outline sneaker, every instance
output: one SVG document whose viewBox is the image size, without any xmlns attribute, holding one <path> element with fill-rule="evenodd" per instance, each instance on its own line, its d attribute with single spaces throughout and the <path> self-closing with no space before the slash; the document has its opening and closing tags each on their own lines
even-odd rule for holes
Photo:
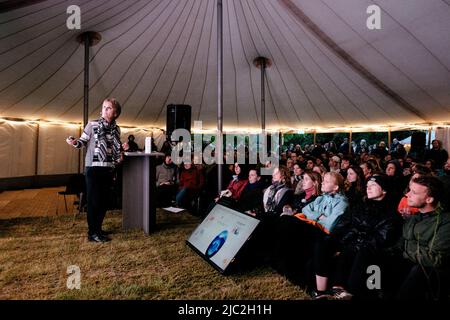
<svg viewBox="0 0 450 320">
<path fill-rule="evenodd" d="M 332 291 L 334 299 L 339 300 L 351 300 L 353 296 L 353 295 L 344 289 L 342 288 L 333 288 Z"/>
<path fill-rule="evenodd" d="M 333 298 L 333 294 L 331 292 L 327 291 L 323 291 L 313 290 L 311 293 L 311 299 L 314 300 L 328 300 L 332 298 Z"/>
<path fill-rule="evenodd" d="M 91 234 L 93 235 L 88 235 L 88 241 L 92 242 L 103 243 L 109 241 L 108 238 L 105 237 L 98 234 Z"/>
</svg>

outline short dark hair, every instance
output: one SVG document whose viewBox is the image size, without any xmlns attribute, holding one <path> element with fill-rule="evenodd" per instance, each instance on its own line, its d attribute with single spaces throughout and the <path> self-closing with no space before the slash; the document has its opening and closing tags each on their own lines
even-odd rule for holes
<svg viewBox="0 0 450 320">
<path fill-rule="evenodd" d="M 431 175 L 432 173 L 431 169 L 430 168 L 425 166 L 425 165 L 418 163 L 420 164 L 416 164 L 416 166 L 414 168 L 414 174 L 416 174 L 416 173 L 422 176 L 425 175 Z"/>
<path fill-rule="evenodd" d="M 108 98 L 103 101 L 107 101 L 111 103 L 114 110 L 115 110 L 116 114 L 116 118 L 118 118 L 120 116 L 121 112 L 121 106 L 119 102 L 114 98 Z"/>
<path fill-rule="evenodd" d="M 435 205 L 442 200 L 443 196 L 444 185 L 440 179 L 434 176 L 420 176 L 420 177 L 413 179 L 412 182 L 423 186 L 427 188 L 427 195 L 434 198 L 433 204 Z"/>
</svg>

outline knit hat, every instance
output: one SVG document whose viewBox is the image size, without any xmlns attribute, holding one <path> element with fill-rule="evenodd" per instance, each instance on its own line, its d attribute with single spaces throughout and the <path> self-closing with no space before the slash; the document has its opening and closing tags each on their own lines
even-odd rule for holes
<svg viewBox="0 0 450 320">
<path fill-rule="evenodd" d="M 368 180 L 369 181 L 367 182 L 372 181 L 378 184 L 384 191 L 388 191 L 388 179 L 386 175 L 373 175 L 375 176 L 371 176 Z"/>
</svg>

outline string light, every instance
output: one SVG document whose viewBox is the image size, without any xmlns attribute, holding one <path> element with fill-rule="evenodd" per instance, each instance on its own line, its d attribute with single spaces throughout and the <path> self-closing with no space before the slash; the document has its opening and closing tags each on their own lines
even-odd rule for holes
<svg viewBox="0 0 450 320">
<path fill-rule="evenodd" d="M 361 125 L 342 127 L 295 127 L 269 128 L 264 131 L 267 133 L 295 133 L 299 134 L 320 133 L 357 132 L 380 132 L 412 130 L 435 130 L 441 128 L 450 128 L 450 123 L 432 123 L 420 124 L 414 123 L 412 124 L 397 124 L 389 125 L 383 124 Z M 82 123 L 78 122 L 66 122 L 54 120 L 13 118 L 3 117 L 0 121 L 15 124 L 21 123 L 26 124 L 53 125 L 60 125 L 72 128 L 82 128 Z M 224 127 L 223 134 L 257 134 L 261 133 L 261 128 L 255 127 L 245 127 L 241 128 L 233 127 Z M 165 132 L 165 130 L 161 128 L 153 126 L 139 127 L 125 124 L 121 124 L 121 128 L 128 130 L 139 130 L 152 132 L 159 131 Z M 192 128 L 192 134 L 216 134 L 218 129 L 207 128 Z"/>
</svg>

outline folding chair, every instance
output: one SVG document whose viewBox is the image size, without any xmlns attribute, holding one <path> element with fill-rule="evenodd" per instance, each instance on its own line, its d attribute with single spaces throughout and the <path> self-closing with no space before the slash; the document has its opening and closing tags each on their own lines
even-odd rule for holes
<svg viewBox="0 0 450 320">
<path fill-rule="evenodd" d="M 78 212 L 80 213 L 81 211 L 83 202 L 82 201 L 82 195 L 85 194 L 86 190 L 84 175 L 82 174 L 78 174 L 70 177 L 68 183 L 67 183 L 65 191 L 62 191 L 58 192 L 58 196 L 63 194 L 65 206 L 65 210 L 66 214 L 68 212 L 67 201 L 66 195 L 75 195 L 78 197 L 79 201 Z M 56 213 L 57 215 L 58 213 L 58 206 L 57 204 Z"/>
</svg>

